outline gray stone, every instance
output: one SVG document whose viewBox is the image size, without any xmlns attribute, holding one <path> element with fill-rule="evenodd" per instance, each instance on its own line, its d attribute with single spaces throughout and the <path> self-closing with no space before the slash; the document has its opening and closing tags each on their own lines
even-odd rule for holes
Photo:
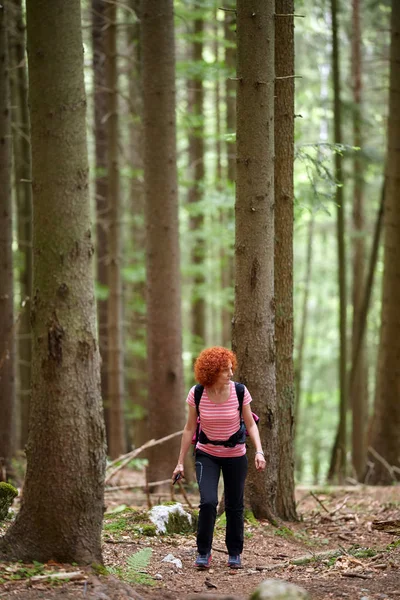
<svg viewBox="0 0 400 600">
<path fill-rule="evenodd" d="M 310 600 L 310 597 L 305 589 L 291 583 L 278 579 L 269 579 L 263 581 L 251 595 L 249 600 Z"/>
</svg>

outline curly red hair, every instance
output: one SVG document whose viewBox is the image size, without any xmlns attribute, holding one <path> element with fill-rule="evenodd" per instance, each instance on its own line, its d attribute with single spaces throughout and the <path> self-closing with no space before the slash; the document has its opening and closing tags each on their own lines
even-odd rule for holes
<svg viewBox="0 0 400 600">
<path fill-rule="evenodd" d="M 215 383 L 221 371 L 227 368 L 230 361 L 232 364 L 232 369 L 235 370 L 237 365 L 236 355 L 231 351 L 223 347 L 215 346 L 204 350 L 200 353 L 195 362 L 194 369 L 195 378 L 201 385 L 209 387 Z"/>
</svg>

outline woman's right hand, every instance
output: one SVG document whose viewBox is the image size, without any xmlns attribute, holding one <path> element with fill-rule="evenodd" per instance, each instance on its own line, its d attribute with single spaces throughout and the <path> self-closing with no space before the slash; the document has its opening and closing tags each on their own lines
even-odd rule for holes
<svg viewBox="0 0 400 600">
<path fill-rule="evenodd" d="M 172 483 L 174 483 L 175 478 L 179 472 L 182 478 L 183 476 L 184 478 L 184 465 L 180 463 L 178 463 L 175 468 L 172 475 Z"/>
</svg>

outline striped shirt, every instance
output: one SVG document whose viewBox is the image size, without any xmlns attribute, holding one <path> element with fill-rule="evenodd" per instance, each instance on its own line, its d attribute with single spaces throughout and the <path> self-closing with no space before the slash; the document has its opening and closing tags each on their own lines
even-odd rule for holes
<svg viewBox="0 0 400 600">
<path fill-rule="evenodd" d="M 220 405 L 210 401 L 205 387 L 199 404 L 200 420 L 201 427 L 209 440 L 228 440 L 230 436 L 237 432 L 240 426 L 239 402 L 237 396 L 234 382 L 230 381 L 230 395 L 228 399 Z M 235 457 L 244 455 L 246 452 L 246 444 L 239 444 L 232 448 L 227 448 L 223 446 L 217 446 L 210 444 L 202 444 L 198 442 L 195 448 L 213 456 L 226 457 Z M 191 406 L 195 407 L 194 391 L 196 387 L 192 387 L 189 392 L 186 402 Z M 243 406 L 249 404 L 252 400 L 250 393 L 245 386 Z"/>
</svg>

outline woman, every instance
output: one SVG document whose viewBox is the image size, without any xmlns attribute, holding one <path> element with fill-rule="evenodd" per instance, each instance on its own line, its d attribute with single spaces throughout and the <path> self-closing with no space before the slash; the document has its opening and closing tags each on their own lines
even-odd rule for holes
<svg viewBox="0 0 400 600">
<path fill-rule="evenodd" d="M 200 494 L 200 507 L 197 536 L 198 555 L 194 564 L 201 569 L 209 568 L 211 561 L 211 549 L 218 502 L 218 483 L 221 470 L 224 480 L 226 523 L 226 544 L 229 556 L 227 565 L 232 568 L 241 568 L 241 555 L 243 548 L 243 533 L 244 487 L 247 470 L 246 446 L 240 433 L 240 418 L 239 403 L 235 383 L 231 380 L 237 363 L 235 354 L 226 348 L 212 347 L 201 352 L 194 365 L 195 379 L 204 387 L 199 404 L 199 412 L 201 431 L 195 450 L 196 462 L 196 473 Z M 195 400 L 195 386 L 190 390 L 186 401 L 189 406 L 188 416 L 182 437 L 178 463 L 173 473 L 173 480 L 178 476 L 184 476 L 184 460 L 196 429 L 198 415 Z M 255 467 L 260 471 L 265 469 L 266 464 L 258 430 L 253 418 L 250 406 L 252 399 L 247 389 L 243 385 L 244 391 L 242 410 L 242 418 L 255 449 Z M 230 438 L 230 448 L 222 444 Z M 231 442 L 239 438 L 239 443 Z"/>
</svg>

